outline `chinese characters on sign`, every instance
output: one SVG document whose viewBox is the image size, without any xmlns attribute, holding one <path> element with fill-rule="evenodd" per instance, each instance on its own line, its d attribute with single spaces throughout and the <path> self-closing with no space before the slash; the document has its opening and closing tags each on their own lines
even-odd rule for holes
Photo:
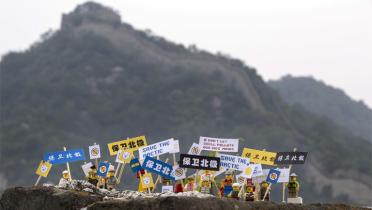
<svg viewBox="0 0 372 210">
<path fill-rule="evenodd" d="M 271 166 L 275 165 L 274 163 L 276 155 L 276 153 L 275 152 L 271 152 L 260 150 L 252 149 L 248 148 L 244 148 L 242 153 L 242 157 L 250 158 L 250 162 L 265 165 L 271 165 Z"/>
<path fill-rule="evenodd" d="M 200 156 L 184 154 L 181 154 L 180 157 L 180 167 L 185 168 L 190 168 L 206 170 L 219 171 L 220 165 L 220 158 L 216 157 Z"/>
<path fill-rule="evenodd" d="M 118 152 L 120 148 L 128 148 L 134 151 L 138 150 L 140 147 L 147 146 L 147 142 L 145 136 L 140 136 L 132 138 L 125 140 L 123 140 L 115 142 L 109 143 L 108 146 L 109 152 L 111 157 L 112 156 L 117 155 Z"/>
<path fill-rule="evenodd" d="M 308 153 L 306 152 L 278 152 L 276 157 L 275 160 L 275 164 L 281 165 L 298 164 L 304 164 Z"/>
<path fill-rule="evenodd" d="M 85 160 L 84 151 L 83 149 L 72 149 L 74 150 L 60 151 L 56 152 L 48 153 L 44 155 L 44 160 L 54 165 L 55 164 L 61 164 L 69 162 L 79 161 L 81 160 Z"/>
<path fill-rule="evenodd" d="M 223 139 L 219 138 L 203 137 L 201 136 L 199 140 L 199 144 L 201 148 L 201 150 L 213 151 L 224 152 L 238 152 L 239 139 Z"/>
<path fill-rule="evenodd" d="M 169 178 L 170 179 L 175 180 L 175 178 L 171 175 L 173 170 L 173 169 L 172 165 L 166 163 L 156 159 L 149 156 L 146 156 L 146 157 L 142 164 L 142 168 L 143 168 L 151 172 L 158 174 L 163 177 Z"/>
</svg>

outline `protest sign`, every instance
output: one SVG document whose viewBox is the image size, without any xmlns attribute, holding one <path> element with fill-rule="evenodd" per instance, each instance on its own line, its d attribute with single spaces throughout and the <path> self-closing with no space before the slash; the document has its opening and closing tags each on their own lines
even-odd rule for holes
<svg viewBox="0 0 372 210">
<path fill-rule="evenodd" d="M 130 163 L 131 160 L 133 156 L 133 154 L 132 150 L 126 149 L 127 148 L 122 148 L 118 151 L 115 162 L 122 163 L 120 164 L 126 163 L 126 164 Z"/>
<path fill-rule="evenodd" d="M 154 188 L 154 184 L 153 179 L 151 173 L 147 173 L 140 176 L 140 181 L 142 185 L 142 187 L 146 189 L 153 188 Z"/>
<path fill-rule="evenodd" d="M 242 153 L 242 157 L 250 158 L 250 162 L 265 165 L 271 165 L 271 166 L 275 165 L 274 162 L 276 155 L 276 153 L 274 152 L 268 152 L 268 151 L 252 149 L 248 148 L 244 148 Z"/>
<path fill-rule="evenodd" d="M 238 174 L 237 173 L 236 178 L 237 182 L 242 186 L 245 184 L 246 178 L 246 177 L 242 175 L 242 173 Z"/>
<path fill-rule="evenodd" d="M 202 151 L 200 145 L 196 143 L 193 143 L 188 152 L 188 154 L 193 155 L 200 155 L 201 151 Z"/>
<path fill-rule="evenodd" d="M 87 178 L 88 174 L 88 173 L 91 167 L 92 166 L 93 166 L 92 162 L 87 162 L 89 163 L 86 163 L 81 166 L 84 173 Z"/>
<path fill-rule="evenodd" d="M 39 165 L 36 171 L 36 174 L 43 177 L 47 177 L 50 170 L 52 166 L 52 164 L 50 164 L 50 163 L 43 160 L 39 163 Z"/>
<path fill-rule="evenodd" d="M 173 153 L 179 153 L 180 151 L 179 144 L 179 140 L 174 140 L 173 143 L 173 148 L 169 153 L 175 154 Z"/>
<path fill-rule="evenodd" d="M 130 166 L 134 174 L 135 173 L 136 173 L 142 169 L 141 166 L 141 165 L 138 158 L 135 158 L 130 161 Z"/>
<path fill-rule="evenodd" d="M 212 151 L 223 152 L 238 152 L 239 139 L 225 139 L 219 138 L 203 137 L 201 136 L 199 140 L 199 144 L 202 150 Z"/>
<path fill-rule="evenodd" d="M 247 166 L 242 170 L 241 176 L 245 177 L 246 178 L 251 178 L 259 176 L 262 176 L 263 172 L 261 164 L 251 164 Z"/>
<path fill-rule="evenodd" d="M 275 159 L 274 163 L 278 165 L 287 165 L 300 164 L 304 164 L 308 153 L 306 152 L 278 152 Z"/>
<path fill-rule="evenodd" d="M 111 156 L 117 155 L 117 153 L 120 149 L 121 148 L 127 148 L 133 151 L 135 151 L 139 149 L 139 148 L 143 146 L 147 146 L 147 142 L 145 136 L 137 136 L 139 137 L 129 138 L 131 139 L 122 140 L 114 142 L 108 144 L 108 147 L 110 155 Z"/>
<path fill-rule="evenodd" d="M 187 168 L 191 168 L 205 170 L 219 171 L 220 165 L 220 158 L 216 157 L 200 156 L 185 154 L 181 154 L 180 157 L 180 167 Z"/>
<path fill-rule="evenodd" d="M 142 164 L 142 168 L 146 169 L 146 170 L 160 175 L 160 176 L 168 178 L 173 180 L 175 179 L 171 174 L 173 170 L 173 169 L 172 165 L 169 164 L 156 159 L 150 156 L 146 156 L 145 159 Z"/>
<path fill-rule="evenodd" d="M 169 186 L 162 186 L 162 192 L 161 190 L 162 193 L 169 192 L 173 192 L 173 186 L 171 185 Z"/>
<path fill-rule="evenodd" d="M 186 177 L 186 169 L 179 167 L 179 165 L 174 165 L 173 168 L 173 170 L 171 174 L 174 178 L 175 180 L 179 180 L 187 178 Z"/>
<path fill-rule="evenodd" d="M 290 169 L 288 168 L 276 168 L 276 170 L 280 171 L 280 175 L 278 179 L 277 183 L 287 183 L 289 180 Z M 264 169 L 263 172 L 262 177 L 267 177 L 267 176 L 269 173 L 270 169 Z"/>
<path fill-rule="evenodd" d="M 83 149 L 74 149 L 72 150 L 60 151 L 56 152 L 48 153 L 44 155 L 44 160 L 54 165 L 55 164 L 60 164 L 77 161 L 84 160 L 85 158 Z"/>
<path fill-rule="evenodd" d="M 153 144 L 139 148 L 139 158 L 140 160 L 145 159 L 146 156 L 154 157 L 171 152 L 174 150 L 173 146 L 174 139 L 172 138 L 167 140 L 166 140 Z"/>
<path fill-rule="evenodd" d="M 90 159 L 97 159 L 101 158 L 101 155 L 100 146 L 96 144 L 95 145 L 89 146 L 89 151 Z"/>
<path fill-rule="evenodd" d="M 266 179 L 267 182 L 271 184 L 276 184 L 278 182 L 280 175 L 280 171 L 275 169 L 270 169 Z"/>
<path fill-rule="evenodd" d="M 237 156 L 223 154 L 219 154 L 216 156 L 220 158 L 221 166 L 227 169 L 231 169 L 236 170 L 243 171 L 249 164 L 250 163 L 249 158 L 245 158 Z"/>
<path fill-rule="evenodd" d="M 110 166 L 110 163 L 106 162 L 100 162 L 97 169 L 97 175 L 102 177 L 106 177 Z"/>
</svg>

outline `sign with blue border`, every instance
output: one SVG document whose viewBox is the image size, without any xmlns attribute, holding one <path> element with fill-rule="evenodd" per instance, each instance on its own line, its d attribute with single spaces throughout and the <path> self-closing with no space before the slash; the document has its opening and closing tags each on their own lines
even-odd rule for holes
<svg viewBox="0 0 372 210">
<path fill-rule="evenodd" d="M 149 156 L 146 156 L 145 160 L 143 161 L 142 168 L 143 168 L 151 172 L 158 174 L 163 177 L 169 178 L 170 179 L 175 180 L 175 179 L 171 174 L 173 170 L 173 166 Z"/>
<path fill-rule="evenodd" d="M 85 156 L 84 151 L 83 149 L 74 149 L 72 150 L 62 151 L 47 153 L 44 156 L 44 161 L 50 161 L 48 162 L 54 165 L 57 164 L 65 164 L 63 163 L 78 161 L 85 160 Z"/>
</svg>

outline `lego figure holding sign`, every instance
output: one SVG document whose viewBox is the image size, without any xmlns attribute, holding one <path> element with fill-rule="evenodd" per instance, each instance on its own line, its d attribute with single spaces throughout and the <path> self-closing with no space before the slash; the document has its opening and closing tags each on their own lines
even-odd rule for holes
<svg viewBox="0 0 372 210">
<path fill-rule="evenodd" d="M 268 189 L 269 187 L 269 183 L 265 180 L 261 182 L 260 185 L 260 200 L 263 200 L 265 195 L 266 191 L 268 191 L 266 197 L 265 196 L 265 201 L 269 201 L 270 199 L 270 189 Z"/>
<path fill-rule="evenodd" d="M 231 171 L 227 171 L 225 175 L 225 179 L 223 180 L 222 181 L 221 185 L 222 185 L 220 190 L 224 197 L 226 197 L 230 194 L 233 189 L 232 184 L 233 184 L 233 180 L 232 173 Z"/>
<path fill-rule="evenodd" d="M 88 174 L 87 178 L 88 182 L 97 187 L 98 181 L 97 170 L 95 165 L 92 165 L 89 170 L 88 173 Z"/>
<path fill-rule="evenodd" d="M 114 168 L 110 168 L 106 180 L 106 185 L 107 189 L 111 191 L 112 190 L 114 190 L 118 182 L 117 178 L 114 176 L 115 172 L 115 169 Z"/>
<path fill-rule="evenodd" d="M 185 193 L 186 192 L 195 191 L 197 187 L 196 183 L 195 182 L 194 177 L 191 176 L 187 178 L 187 182 L 188 181 L 184 188 Z"/>
<path fill-rule="evenodd" d="M 212 183 L 213 179 L 212 174 L 211 175 L 207 169 L 204 173 L 205 174 L 202 174 L 201 178 L 201 182 L 198 188 L 200 188 L 197 190 L 201 193 L 207 194 L 211 194 L 212 192 L 211 193 Z"/>
<path fill-rule="evenodd" d="M 239 200 L 240 184 L 238 183 L 234 183 L 232 186 L 232 190 L 227 196 L 228 198 L 232 198 L 238 200 Z"/>
<path fill-rule="evenodd" d="M 288 184 L 287 183 L 288 193 L 288 198 L 296 198 L 298 197 L 299 189 L 300 186 L 298 181 L 297 180 L 297 175 L 294 173 L 293 172 L 290 176 L 290 180 Z"/>
<path fill-rule="evenodd" d="M 254 192 L 255 194 L 255 188 L 252 178 L 247 178 L 246 185 L 245 201 L 254 201 L 255 197 Z"/>
<path fill-rule="evenodd" d="M 59 185 L 58 186 L 62 188 L 66 188 L 69 187 L 71 179 L 70 181 L 70 179 L 69 172 L 66 170 L 65 169 L 62 173 L 62 177 L 59 182 Z"/>
</svg>

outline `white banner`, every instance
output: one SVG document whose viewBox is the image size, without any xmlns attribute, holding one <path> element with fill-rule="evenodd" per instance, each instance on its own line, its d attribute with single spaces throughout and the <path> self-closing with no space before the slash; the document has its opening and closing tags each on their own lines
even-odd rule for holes
<svg viewBox="0 0 372 210">
<path fill-rule="evenodd" d="M 89 146 L 89 151 L 90 159 L 97 159 L 101 158 L 100 146 L 98 145 L 91 145 L 93 146 Z"/>
<path fill-rule="evenodd" d="M 221 167 L 225 167 L 224 168 L 236 170 L 243 171 L 249 164 L 250 163 L 249 158 L 245 158 L 237 156 L 222 154 L 218 154 L 217 157 L 220 157 L 221 165 Z"/>
<path fill-rule="evenodd" d="M 186 177 L 186 169 L 184 168 L 180 168 L 179 165 L 174 165 L 173 168 L 173 170 L 171 174 L 175 179 L 175 180 L 179 180 L 187 178 Z"/>
<path fill-rule="evenodd" d="M 169 192 L 173 192 L 173 186 L 171 185 L 169 186 L 162 186 L 162 193 Z"/>
<path fill-rule="evenodd" d="M 200 155 L 200 154 L 202 150 L 199 144 L 195 143 L 193 143 L 188 152 L 188 154 L 193 155 Z"/>
<path fill-rule="evenodd" d="M 225 152 L 238 152 L 239 139 L 223 139 L 219 138 L 203 137 L 201 136 L 199 140 L 199 145 L 200 145 L 202 150 L 212 151 Z"/>
<path fill-rule="evenodd" d="M 154 157 L 171 152 L 174 150 L 174 144 L 173 146 L 174 139 L 172 138 L 170 139 L 153 144 L 147 146 L 141 147 L 138 149 L 139 153 L 139 159 L 143 160 L 147 156 Z"/>
<path fill-rule="evenodd" d="M 88 176 L 88 172 L 89 172 L 91 166 L 93 166 L 92 162 L 89 162 L 81 166 L 84 173 L 86 177 Z"/>
<path fill-rule="evenodd" d="M 174 140 L 173 143 L 173 150 L 169 153 L 179 153 L 180 151 L 179 144 L 179 140 Z"/>
<path fill-rule="evenodd" d="M 289 182 L 289 172 L 290 174 L 289 168 L 281 168 L 283 169 L 276 168 L 276 170 L 280 171 L 280 173 L 279 178 L 277 183 L 285 183 Z M 262 176 L 266 179 L 267 176 L 270 170 L 271 169 L 265 169 L 263 170 L 263 174 Z"/>
</svg>

